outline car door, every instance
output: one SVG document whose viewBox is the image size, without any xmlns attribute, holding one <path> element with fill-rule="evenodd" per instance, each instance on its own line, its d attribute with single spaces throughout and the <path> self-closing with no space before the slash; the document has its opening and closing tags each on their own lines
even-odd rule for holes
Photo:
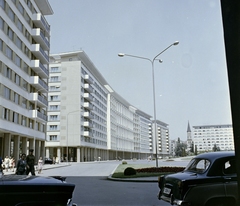
<svg viewBox="0 0 240 206">
<path fill-rule="evenodd" d="M 225 188 L 226 193 L 226 197 L 234 197 L 232 198 L 237 199 L 238 195 L 237 179 L 236 168 L 236 164 L 235 159 L 231 159 L 229 160 L 228 160 L 224 163 L 223 176 Z"/>
</svg>

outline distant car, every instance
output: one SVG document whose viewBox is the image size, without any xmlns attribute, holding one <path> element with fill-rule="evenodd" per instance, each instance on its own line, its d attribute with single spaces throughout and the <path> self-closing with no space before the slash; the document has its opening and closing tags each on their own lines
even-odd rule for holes
<svg viewBox="0 0 240 206">
<path fill-rule="evenodd" d="M 42 177 L 38 176 L 16 175 L 2 175 L 0 178 L 0 197 L 1 205 L 8 206 L 33 206 L 31 205 L 38 206 L 73 206 L 77 204 L 72 203 L 72 196 L 75 186 L 74 184 L 67 183 L 64 177 Z"/>
<path fill-rule="evenodd" d="M 45 158 L 44 163 L 45 164 L 53 164 L 54 163 L 52 159 L 50 158 Z"/>
<path fill-rule="evenodd" d="M 238 195 L 237 180 L 235 156 L 235 152 L 213 152 L 201 154 L 192 159 L 186 168 L 181 172 L 167 175 L 159 177 L 158 183 L 160 190 L 158 196 L 159 199 L 166 201 L 173 205 L 186 206 L 230 206 L 235 206 L 237 203 Z"/>
</svg>

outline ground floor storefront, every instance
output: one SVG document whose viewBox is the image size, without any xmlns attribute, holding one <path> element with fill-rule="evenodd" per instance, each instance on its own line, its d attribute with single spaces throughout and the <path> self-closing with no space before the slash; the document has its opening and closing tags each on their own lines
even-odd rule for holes
<svg viewBox="0 0 240 206">
<path fill-rule="evenodd" d="M 115 160 L 130 159 L 148 159 L 151 154 L 147 153 L 134 152 L 114 150 L 106 150 L 97 148 L 83 147 L 46 147 L 46 157 L 48 157 L 52 159 L 56 162 L 79 162 L 100 161 Z"/>
<path fill-rule="evenodd" d="M 10 157 L 14 157 L 15 160 L 18 160 L 23 153 L 27 154 L 29 153 L 29 149 L 34 149 L 35 161 L 36 161 L 36 163 L 39 158 L 40 157 L 44 157 L 45 155 L 45 141 L 43 141 L 36 139 L 13 134 L 9 133 L 1 133 L 0 138 L 0 156 L 3 160 L 6 156 Z"/>
</svg>

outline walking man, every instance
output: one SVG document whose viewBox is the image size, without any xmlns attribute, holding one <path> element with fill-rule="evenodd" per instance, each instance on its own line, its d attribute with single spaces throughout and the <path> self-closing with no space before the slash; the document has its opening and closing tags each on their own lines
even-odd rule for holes
<svg viewBox="0 0 240 206">
<path fill-rule="evenodd" d="M 27 167 L 26 174 L 27 176 L 29 173 L 30 171 L 32 176 L 33 174 L 35 177 L 35 170 L 34 166 L 35 160 L 35 156 L 33 155 L 33 151 L 35 150 L 31 149 L 30 148 L 29 153 L 26 158 Z"/>
</svg>

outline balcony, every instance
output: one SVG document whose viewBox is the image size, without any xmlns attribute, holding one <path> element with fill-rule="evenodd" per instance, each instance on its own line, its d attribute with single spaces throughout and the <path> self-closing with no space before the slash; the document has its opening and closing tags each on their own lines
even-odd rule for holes
<svg viewBox="0 0 240 206">
<path fill-rule="evenodd" d="M 93 124 L 91 122 L 87 121 L 85 121 L 83 126 L 86 127 L 93 128 Z"/>
<path fill-rule="evenodd" d="M 35 13 L 37 14 L 33 14 L 33 21 L 36 26 L 46 31 L 46 35 L 47 33 L 49 37 L 50 35 L 50 26 L 47 22 L 43 15 L 40 13 Z"/>
<path fill-rule="evenodd" d="M 30 94 L 29 99 L 30 101 L 35 103 L 37 100 L 37 105 L 41 106 L 42 107 L 46 107 L 48 106 L 48 102 L 47 99 L 37 93 L 30 93 L 29 96 Z"/>
<path fill-rule="evenodd" d="M 49 62 L 49 57 L 44 50 L 40 45 L 41 44 L 32 44 L 31 52 L 33 53 L 35 57 L 41 60 L 41 62 L 45 63 L 43 64 L 48 64 Z"/>
<path fill-rule="evenodd" d="M 84 131 L 84 134 L 82 134 L 86 137 L 93 137 L 93 133 L 90 131 Z"/>
<path fill-rule="evenodd" d="M 88 100 L 89 101 L 93 101 L 93 96 L 92 95 L 88 93 L 84 93 L 84 98 Z"/>
<path fill-rule="evenodd" d="M 47 121 L 47 115 L 46 115 L 42 113 L 37 110 L 30 110 L 29 113 L 30 113 L 29 116 L 30 118 L 35 119 L 38 121 L 43 122 L 41 123 L 46 123 Z"/>
<path fill-rule="evenodd" d="M 93 84 L 94 80 L 88 75 L 85 75 L 84 78 L 85 81 L 91 84 Z"/>
<path fill-rule="evenodd" d="M 83 115 L 85 118 L 93 119 L 94 117 L 94 115 L 92 113 L 88 112 L 84 112 Z"/>
<path fill-rule="evenodd" d="M 44 92 L 47 93 L 48 91 L 48 87 L 47 83 L 40 79 L 39 76 L 31 76 L 29 80 L 29 83 L 39 90 L 44 93 Z"/>
<path fill-rule="evenodd" d="M 48 78 L 49 76 L 49 72 L 45 66 L 38 60 L 31 60 L 31 67 L 37 74 L 43 78 Z"/>
<path fill-rule="evenodd" d="M 90 93 L 94 92 L 93 91 L 93 87 L 89 84 L 84 84 L 84 89 Z"/>
<path fill-rule="evenodd" d="M 39 43 L 40 43 L 43 48 L 43 49 L 48 50 L 50 49 L 50 45 L 49 41 L 45 36 L 43 32 L 42 32 L 40 28 L 34 28 L 36 29 L 32 29 L 32 36 L 35 41 Z"/>
<path fill-rule="evenodd" d="M 88 102 L 84 102 L 84 106 L 83 104 L 84 108 L 85 108 L 89 110 L 92 110 L 93 109 L 93 105 L 92 104 Z"/>
</svg>

